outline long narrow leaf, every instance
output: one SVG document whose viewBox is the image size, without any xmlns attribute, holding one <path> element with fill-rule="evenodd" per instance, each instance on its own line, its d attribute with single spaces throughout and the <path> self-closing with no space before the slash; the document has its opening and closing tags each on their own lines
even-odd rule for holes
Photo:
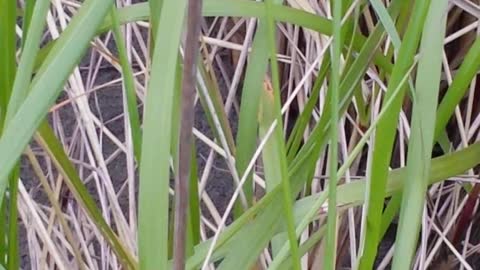
<svg viewBox="0 0 480 270">
<path fill-rule="evenodd" d="M 432 3 L 428 13 L 423 32 L 417 76 L 414 104 L 412 115 L 412 124 L 407 163 L 407 175 L 403 195 L 397 237 L 392 269 L 408 269 L 411 264 L 417 241 L 421 223 L 421 218 L 424 207 L 424 201 L 428 183 L 431 163 L 431 156 L 434 140 L 435 122 L 442 60 L 443 42 L 445 31 L 447 0 Z"/>
<path fill-rule="evenodd" d="M 168 247 L 169 185 L 170 177 L 169 167 L 172 133 L 172 118 L 176 76 L 176 68 L 178 57 L 178 52 L 186 4 L 185 0 L 179 1 L 168 1 L 163 4 L 159 21 L 158 29 L 156 34 L 155 47 L 153 51 L 151 73 L 148 89 L 145 108 L 140 175 L 139 208 L 139 230 L 138 234 L 140 266 L 141 269 L 168 269 Z"/>
</svg>

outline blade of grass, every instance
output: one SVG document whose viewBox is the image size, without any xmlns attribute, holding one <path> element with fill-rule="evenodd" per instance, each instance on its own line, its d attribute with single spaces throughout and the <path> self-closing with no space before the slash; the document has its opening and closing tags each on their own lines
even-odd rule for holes
<svg viewBox="0 0 480 270">
<path fill-rule="evenodd" d="M 407 167 L 407 176 L 403 192 L 401 209 L 392 267 L 394 269 L 406 269 L 410 267 L 416 247 L 424 205 L 425 194 L 427 189 L 431 163 L 431 156 L 434 140 L 434 136 L 436 113 L 442 60 L 443 42 L 445 31 L 447 1 L 436 1 L 430 5 L 423 32 L 417 75 L 415 97 L 413 106 L 411 135 L 408 148 Z"/>
<path fill-rule="evenodd" d="M 325 269 L 334 269 L 336 264 L 337 226 L 337 205 L 336 200 L 337 196 L 336 192 L 337 188 L 338 149 L 339 107 L 339 100 L 341 65 L 340 67 L 341 56 L 341 52 L 343 45 L 341 38 L 341 31 L 342 1 L 337 1 L 333 3 L 333 42 L 331 50 L 332 58 L 330 81 L 329 89 L 331 93 L 329 102 L 331 114 L 330 138 L 328 158 L 329 166 L 328 170 L 330 178 L 328 184 L 328 206 L 327 229 L 325 253 L 324 266 Z"/>
<path fill-rule="evenodd" d="M 31 27 L 28 28 L 28 33 L 24 31 L 24 37 L 22 53 L 13 85 L 12 90 L 12 94 L 8 104 L 8 109 L 6 112 L 6 121 L 8 124 L 16 113 L 28 94 L 30 84 L 35 62 L 35 58 L 38 54 L 40 43 L 44 30 L 46 16 L 50 6 L 50 1 L 46 0 L 36 0 L 33 15 L 31 18 Z"/>
<path fill-rule="evenodd" d="M 287 143 L 288 154 L 287 159 L 290 163 L 293 160 L 297 153 L 304 135 L 305 130 L 311 119 L 313 111 L 317 103 L 320 94 L 320 90 L 330 68 L 330 54 L 326 54 L 321 65 L 320 70 L 313 86 L 311 90 L 311 94 L 304 109 L 300 115 L 297 119 L 291 135 Z"/>
<path fill-rule="evenodd" d="M 0 35 L 2 38 L 0 45 L 0 135 L 4 129 L 6 121 L 6 113 L 8 109 L 8 104 L 11 97 L 16 71 L 16 38 L 15 34 L 16 20 L 16 1 L 0 0 Z M 8 207 L 1 208 L 8 211 L 8 218 L 0 220 L 1 223 L 6 222 L 0 226 L 8 228 L 8 236 L 0 235 L 2 238 L 0 245 L 5 245 L 7 249 L 7 253 L 6 266 L 10 269 L 19 269 L 18 229 L 17 220 L 18 215 L 17 210 L 17 190 L 18 166 L 15 166 L 10 173 L 0 178 L 0 180 L 5 186 L 8 180 L 10 191 L 10 195 L 8 201 Z M 7 200 L 4 200 L 0 195 L 0 202 L 7 205 Z M 6 244 L 2 241 L 6 238 Z"/>
<path fill-rule="evenodd" d="M 16 18 L 16 2 L 8 0 L 0 0 L 0 35 L 2 38 L 2 42 L 0 42 L 0 69 L 2 73 L 0 77 L 0 133 L 4 128 L 4 122 L 5 116 L 11 93 L 16 71 L 16 38 L 15 34 Z"/>
<path fill-rule="evenodd" d="M 134 154 L 138 164 L 140 164 L 141 150 L 141 135 L 140 118 L 138 112 L 135 86 L 133 72 L 129 62 L 124 41 L 122 37 L 118 15 L 117 8 L 112 8 L 111 15 L 113 28 L 112 28 L 119 56 L 122 72 L 123 84 L 123 88 L 126 96 L 128 112 L 128 118 L 130 125 L 131 138 L 132 138 Z"/>
<path fill-rule="evenodd" d="M 480 39 L 476 39 L 465 56 L 463 61 L 446 93 L 438 107 L 436 120 L 437 122 L 435 130 L 435 138 L 439 138 L 440 135 L 444 130 L 456 107 L 464 96 L 467 89 L 472 80 L 477 74 L 477 72 L 480 67 Z"/>
<path fill-rule="evenodd" d="M 140 170 L 139 213 L 139 227 L 138 238 L 140 269 L 168 269 L 168 231 L 164 229 L 168 227 L 169 205 L 169 167 L 172 133 L 172 122 L 173 104 L 176 76 L 176 68 L 171 68 L 177 65 L 179 48 L 182 28 L 186 5 L 186 0 L 164 2 L 161 11 L 159 22 L 152 59 L 151 74 L 149 82 L 145 108 L 141 163 Z"/>
<path fill-rule="evenodd" d="M 378 125 L 375 136 L 375 140 L 373 144 L 373 150 L 367 171 L 368 179 L 368 199 L 365 206 L 366 212 L 366 218 L 363 223 L 360 245 L 359 259 L 359 269 L 372 269 L 375 256 L 376 256 L 381 222 L 381 215 L 383 208 L 385 187 L 391 158 L 391 154 L 393 143 L 395 136 L 398 117 L 403 99 L 406 86 L 402 86 L 402 91 L 396 98 L 389 112 Z M 393 90 L 397 88 L 406 70 L 410 68 L 413 62 L 428 7 L 429 1 L 416 1 L 406 33 L 398 53 L 397 61 L 394 66 L 384 99 L 384 102 L 392 96 Z M 409 3 L 404 2 L 405 6 Z"/>
<path fill-rule="evenodd" d="M 22 17 L 23 21 L 22 22 L 22 49 L 23 49 L 27 35 L 31 22 L 34 11 L 35 3 L 38 1 L 34 0 L 26 0 L 25 3 L 24 13 Z"/>
<path fill-rule="evenodd" d="M 200 210 L 201 208 L 200 203 L 200 199 L 198 193 L 198 178 L 197 171 L 198 167 L 196 157 L 196 151 L 195 140 L 192 140 L 191 161 L 191 169 L 190 180 L 189 189 L 190 187 L 189 196 L 189 213 L 187 217 L 188 219 L 187 225 L 190 227 L 188 229 L 189 235 L 188 239 L 190 239 L 187 246 L 187 257 L 194 255 L 194 249 L 195 245 L 199 244 L 201 240 L 200 229 Z"/>
<path fill-rule="evenodd" d="M 264 75 L 267 69 L 268 57 L 268 45 L 265 38 L 268 32 L 265 23 L 259 22 L 255 36 L 252 45 L 252 49 L 249 60 L 245 73 L 245 77 L 242 91 L 240 112 L 239 113 L 238 128 L 236 140 L 236 149 L 243 149 L 237 153 L 236 160 L 236 166 L 239 175 L 243 175 L 252 156 L 255 151 L 258 124 L 256 120 L 258 115 L 258 111 L 261 91 L 259 91 Z M 243 191 L 247 200 L 247 206 L 251 205 L 253 196 L 253 189 L 252 176 L 250 176 L 243 188 Z M 235 208 L 235 216 L 237 217 L 244 211 L 238 202 Z"/>
<path fill-rule="evenodd" d="M 8 263 L 7 265 L 9 269 L 18 269 L 20 266 L 20 252 L 18 229 L 18 210 L 17 206 L 18 194 L 18 181 L 20 174 L 20 168 L 18 164 L 16 164 L 13 169 L 9 177 L 9 196 L 10 194 L 9 203 L 9 219 L 8 246 L 9 250 L 8 255 Z"/>
<path fill-rule="evenodd" d="M 396 49 L 400 48 L 401 44 L 401 41 L 398 33 L 395 27 L 395 25 L 387 10 L 383 4 L 378 0 L 369 0 L 373 8 L 379 17 L 380 21 L 381 21 L 393 44 Z"/>
<path fill-rule="evenodd" d="M 273 90 L 268 83 L 264 85 L 264 91 L 262 96 L 263 100 L 263 109 L 266 117 L 262 120 L 269 124 L 276 120 L 277 124 L 270 139 L 271 147 L 264 149 L 264 159 L 264 165 L 269 166 L 270 174 L 270 183 L 273 179 L 280 180 L 283 192 L 283 203 L 285 214 L 285 218 L 289 243 L 293 262 L 293 269 L 301 270 L 297 239 L 295 232 L 295 225 L 292 207 L 293 201 L 291 194 L 290 180 L 288 177 L 288 168 L 286 156 L 285 142 L 282 131 L 283 129 L 281 109 L 280 90 L 280 74 L 277 56 L 277 45 L 275 21 L 271 13 L 271 9 L 276 4 L 271 0 L 266 0 L 266 16 L 268 32 L 268 37 L 267 37 L 269 48 Z M 267 127 L 263 135 L 266 136 Z"/>
<path fill-rule="evenodd" d="M 266 76 L 260 99 L 260 103 L 258 119 L 259 125 L 259 132 L 260 138 L 265 137 L 273 122 L 277 120 L 272 136 L 268 139 L 262 152 L 263 169 L 266 188 L 266 192 L 268 193 L 278 186 L 282 184 L 286 176 L 286 164 L 283 164 L 282 155 L 282 130 L 279 125 L 276 108 L 275 95 L 276 94 L 268 77 Z M 279 249 L 284 243 L 286 239 L 284 235 L 272 239 L 272 253 L 274 258 L 278 252 Z M 281 168 L 285 165 L 285 170 Z M 285 224 L 289 221 L 285 219 Z"/>
<path fill-rule="evenodd" d="M 147 9 L 155 12 L 149 12 L 145 18 L 150 20 L 151 27 L 150 28 L 150 53 L 152 56 L 153 48 L 155 48 L 155 39 L 156 41 L 158 31 L 161 13 L 164 2 L 163 0 L 149 0 L 148 3 L 144 3 L 143 5 L 144 9 Z M 122 13 L 119 12 L 119 17 L 122 18 Z"/>
<path fill-rule="evenodd" d="M 9 218 L 8 233 L 8 256 L 7 265 L 9 269 L 18 269 L 20 266 L 20 249 L 18 235 L 18 210 L 17 206 L 18 194 L 18 179 L 20 173 L 18 163 L 13 169 L 9 177 L 9 192 L 10 196 L 9 201 L 9 213 L 8 220 Z"/>
</svg>

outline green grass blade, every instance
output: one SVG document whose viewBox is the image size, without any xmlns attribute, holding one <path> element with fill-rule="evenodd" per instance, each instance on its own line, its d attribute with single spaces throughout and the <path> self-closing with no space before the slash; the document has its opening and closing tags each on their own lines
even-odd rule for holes
<svg viewBox="0 0 480 270">
<path fill-rule="evenodd" d="M 378 16 L 390 38 L 391 38 L 393 44 L 396 49 L 400 49 L 401 41 L 399 35 L 395 27 L 395 25 L 387 10 L 384 5 L 379 1 L 381 0 L 369 0 L 373 8 Z"/>
<path fill-rule="evenodd" d="M 403 193 L 401 209 L 392 267 L 396 269 L 406 269 L 410 268 L 416 246 L 421 223 L 421 218 L 423 211 L 425 195 L 429 179 L 431 155 L 434 141 L 434 133 L 441 67 L 442 63 L 443 42 L 445 31 L 447 1 L 436 1 L 431 4 L 423 32 L 417 75 L 415 97 L 413 105 L 411 134 L 408 148 L 407 167 L 407 176 Z"/>
<path fill-rule="evenodd" d="M 390 226 L 392 221 L 396 216 L 400 208 L 402 196 L 401 192 L 397 192 L 399 193 L 393 195 L 388 203 L 388 204 L 383 213 L 382 217 L 380 233 L 380 239 L 382 239 L 385 234 Z"/>
<path fill-rule="evenodd" d="M 35 3 L 38 1 L 34 0 L 26 0 L 25 3 L 24 13 L 22 17 L 23 20 L 22 25 L 22 49 L 24 46 L 25 42 L 31 22 L 34 11 Z"/>
<path fill-rule="evenodd" d="M 168 227 L 169 205 L 169 167 L 172 133 L 172 121 L 174 94 L 177 77 L 175 67 L 178 63 L 178 53 L 186 5 L 186 0 L 179 1 L 166 1 L 162 6 L 157 33 L 153 52 L 150 81 L 149 81 L 145 108 L 141 163 L 140 170 L 139 213 L 139 227 L 138 238 L 140 269 L 168 269 L 168 230 L 164 230 Z"/>
<path fill-rule="evenodd" d="M 190 244 L 187 248 L 187 254 L 190 256 L 194 254 L 194 246 L 201 242 L 200 227 L 200 217 L 201 215 L 200 210 L 201 208 L 200 203 L 200 199 L 198 193 L 198 173 L 197 175 L 198 166 L 196 158 L 197 157 L 196 152 L 195 140 L 193 140 L 192 145 L 191 171 L 190 177 L 189 206 L 188 222 L 189 230 Z"/>
<path fill-rule="evenodd" d="M 0 129 L 0 136 L 6 122 L 6 113 L 11 96 L 16 70 L 16 37 L 15 33 L 16 19 L 16 1 L 0 0 L 0 35 L 3 39 L 0 43 Z M 6 200 L 0 199 L 6 207 L 1 209 L 8 210 L 8 218 L 0 220 L 2 227 L 8 229 L 1 232 L 0 237 L 2 237 L 0 244 L 6 246 L 6 250 L 7 260 L 6 264 L 9 269 L 19 269 L 19 261 L 17 213 L 17 193 L 18 165 L 10 173 L 0 178 L 4 186 L 9 182 L 10 192 L 10 197 Z M 6 243 L 2 240 L 6 238 Z M 8 201 L 8 209 L 6 206 Z"/>
<path fill-rule="evenodd" d="M 7 123 L 12 119 L 27 96 L 35 62 L 35 58 L 39 50 L 41 40 L 44 30 L 46 16 L 50 6 L 50 1 L 46 0 L 37 0 L 35 3 L 35 7 L 33 15 L 31 18 L 31 27 L 28 28 L 28 33 L 24 32 L 24 40 L 22 52 L 12 91 L 12 95 L 8 105 L 8 109 L 6 113 L 6 121 Z"/>
<path fill-rule="evenodd" d="M 262 80 L 267 69 L 268 59 L 268 45 L 264 38 L 268 32 L 265 23 L 259 22 L 252 46 L 252 51 L 250 55 L 250 60 L 245 72 L 245 77 L 242 91 L 241 104 L 236 141 L 236 149 L 243 149 L 237 153 L 236 160 L 236 166 L 239 175 L 243 175 L 247 167 L 249 162 L 255 151 L 257 136 L 257 120 L 260 97 Z M 248 205 L 252 204 L 253 190 L 252 176 L 249 176 L 243 187 L 243 191 L 247 200 Z M 241 205 L 237 203 L 235 209 L 236 217 L 243 212 Z"/>
<path fill-rule="evenodd" d="M 329 161 L 329 166 L 328 170 L 329 174 L 328 189 L 328 206 L 327 229 L 325 253 L 324 265 L 324 269 L 335 269 L 336 262 L 337 226 L 337 206 L 336 202 L 337 194 L 336 192 L 337 188 L 338 149 L 339 107 L 340 78 L 341 70 L 340 62 L 341 60 L 341 52 L 343 45 L 341 38 L 342 1 L 337 1 L 333 3 L 333 43 L 331 51 L 332 56 L 331 73 L 331 78 L 329 88 L 331 93 L 329 102 L 331 114 L 330 140 L 328 157 Z"/>
<path fill-rule="evenodd" d="M 282 120 L 280 93 L 280 72 L 278 67 L 276 33 L 275 21 L 271 13 L 271 9 L 274 4 L 272 0 L 267 0 L 266 14 L 268 33 L 268 42 L 270 49 L 270 57 L 272 80 L 273 89 L 269 86 L 268 81 L 264 82 L 264 86 L 262 98 L 262 105 L 264 130 L 261 135 L 262 139 L 267 133 L 267 127 L 276 120 L 277 124 L 270 139 L 270 145 L 265 145 L 263 158 L 264 162 L 265 178 L 267 184 L 280 180 L 283 192 L 283 201 L 288 238 L 293 261 L 293 269 L 300 270 L 301 268 L 292 207 L 293 201 L 291 194 L 290 180 L 288 177 L 288 169 Z M 275 247 L 272 241 L 272 249 Z"/>
<path fill-rule="evenodd" d="M 0 35 L 2 38 L 2 42 L 0 42 L 0 69 L 1 73 L 0 80 L 0 131 L 3 129 L 5 116 L 11 93 L 16 70 L 16 37 L 15 33 L 16 19 L 16 2 L 9 0 L 0 0 Z"/>
<path fill-rule="evenodd" d="M 122 36 L 116 8 L 112 8 L 111 15 L 112 20 L 113 32 L 119 55 L 120 63 L 122 71 L 123 85 L 125 92 L 127 104 L 128 118 L 129 119 L 131 136 L 133 144 L 134 155 L 138 164 L 140 164 L 141 150 L 141 135 L 140 119 L 137 107 L 136 91 L 135 88 L 133 72 L 129 62 L 124 41 Z"/>
<path fill-rule="evenodd" d="M 310 121 L 312 117 L 312 113 L 317 103 L 320 94 L 320 90 L 330 68 L 330 54 L 326 54 L 321 65 L 319 73 L 311 90 L 311 94 L 304 109 L 296 121 L 291 135 L 287 143 L 288 154 L 287 159 L 290 163 L 293 160 L 297 153 L 304 135 L 305 130 Z"/>
<path fill-rule="evenodd" d="M 369 197 L 366 203 L 367 215 L 361 236 L 359 269 L 372 269 L 374 259 L 376 255 L 381 221 L 381 214 L 383 209 L 385 188 L 391 157 L 391 152 L 395 135 L 399 112 L 403 100 L 405 87 L 402 87 L 403 91 L 397 96 L 389 112 L 378 125 L 369 167 L 366 172 L 369 175 L 368 190 Z M 397 61 L 394 66 L 384 99 L 387 100 L 392 96 L 393 90 L 400 86 L 401 79 L 413 63 L 423 25 L 428 7 L 429 1 L 416 1 L 406 34 L 399 50 Z"/>
<path fill-rule="evenodd" d="M 476 39 L 466 55 L 460 67 L 447 91 L 440 104 L 437 111 L 437 122 L 435 130 L 435 137 L 438 138 L 445 128 L 456 107 L 464 96 L 467 89 L 480 67 L 480 39 Z"/>
<path fill-rule="evenodd" d="M 39 49 L 40 39 L 43 33 L 45 22 L 45 18 L 51 1 L 44 0 L 40 0 L 35 2 L 31 1 L 27 1 L 26 6 L 27 10 L 24 19 L 24 30 L 22 40 L 22 54 L 14 82 L 5 117 L 5 123 L 8 123 L 18 109 L 28 93 L 28 86 L 30 82 L 34 65 L 35 58 Z M 17 164 L 13 169 L 9 177 L 10 197 L 9 218 L 10 222 L 9 229 L 9 250 L 8 269 L 18 269 L 20 265 L 18 238 L 18 230 L 17 221 L 18 213 L 17 208 L 19 165 Z"/>
<path fill-rule="evenodd" d="M 8 265 L 7 263 L 9 269 L 19 269 L 20 265 L 20 250 L 18 230 L 18 210 L 17 206 L 18 192 L 18 181 L 20 174 L 19 169 L 19 165 L 17 164 L 12 171 L 9 177 L 9 190 L 10 194 L 9 203 L 9 210 L 8 245 Z"/>
<path fill-rule="evenodd" d="M 150 41 L 151 49 L 150 47 L 150 52 L 151 54 L 154 47 L 155 49 L 155 45 L 154 43 L 156 39 L 158 32 L 159 25 L 161 13 L 164 1 L 162 0 L 149 0 L 148 3 L 144 3 L 144 7 L 149 9 L 155 12 L 150 12 L 147 17 L 145 17 L 149 19 L 151 24 L 150 31 L 151 38 Z M 119 14 L 121 19 L 122 14 Z"/>
</svg>

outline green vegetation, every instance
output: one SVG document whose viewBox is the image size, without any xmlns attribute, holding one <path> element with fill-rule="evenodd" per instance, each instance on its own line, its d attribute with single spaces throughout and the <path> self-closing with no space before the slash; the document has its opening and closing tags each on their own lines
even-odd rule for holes
<svg viewBox="0 0 480 270">
<path fill-rule="evenodd" d="M 446 265 L 451 268 L 473 269 L 479 224 L 475 216 L 480 158 L 480 94 L 476 80 L 480 65 L 480 42 L 477 38 L 478 18 L 469 1 L 369 0 L 307 1 L 203 0 L 201 14 L 187 22 L 191 0 L 151 1 L 132 4 L 130 0 L 94 1 L 0 0 L 0 269 L 186 269 L 386 269 L 424 269 Z"/>
</svg>

